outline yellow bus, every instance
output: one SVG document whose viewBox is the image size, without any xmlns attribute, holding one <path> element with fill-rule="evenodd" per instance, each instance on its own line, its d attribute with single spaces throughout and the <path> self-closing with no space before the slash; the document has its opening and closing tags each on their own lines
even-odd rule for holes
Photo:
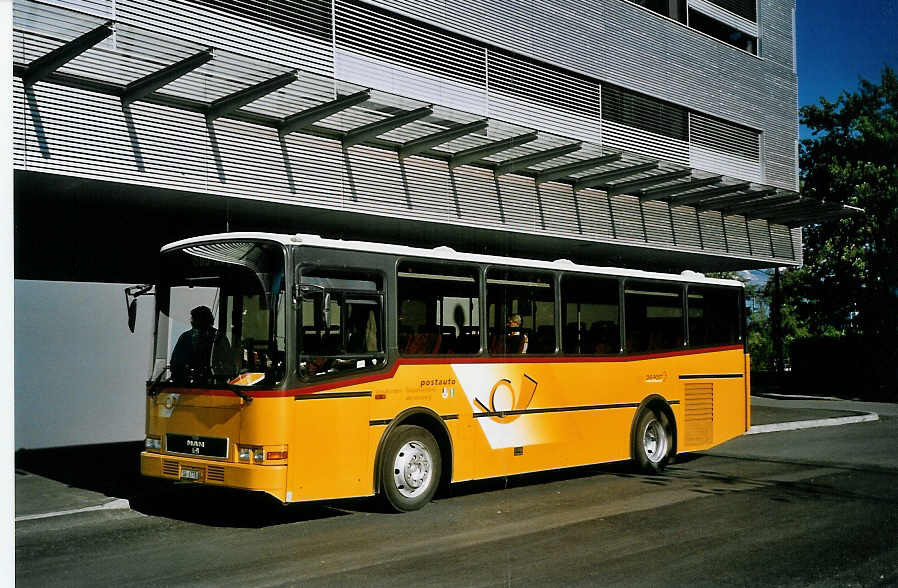
<svg viewBox="0 0 898 588">
<path fill-rule="evenodd" d="M 744 433 L 749 425 L 749 359 L 745 352 L 743 285 L 738 281 L 707 278 L 697 273 L 670 274 L 461 253 L 446 247 L 431 249 L 327 239 L 312 235 L 230 233 L 181 240 L 162 248 L 159 284 L 155 287 L 156 315 L 152 374 L 147 383 L 146 437 L 140 471 L 149 476 L 265 492 L 285 503 L 380 494 L 397 511 L 417 510 L 431 500 L 439 486 L 455 482 L 630 459 L 644 472 L 659 472 L 677 452 L 702 450 Z"/>
</svg>

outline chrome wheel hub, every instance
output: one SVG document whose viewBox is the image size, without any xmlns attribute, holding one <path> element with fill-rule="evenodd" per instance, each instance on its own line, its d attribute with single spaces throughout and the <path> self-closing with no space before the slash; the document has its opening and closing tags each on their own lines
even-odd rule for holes
<svg viewBox="0 0 898 588">
<path fill-rule="evenodd" d="M 426 446 L 417 441 L 409 441 L 400 448 L 395 457 L 393 469 L 394 481 L 395 486 L 401 495 L 407 498 L 413 498 L 422 494 L 430 487 L 432 475 L 432 458 Z"/>
<path fill-rule="evenodd" d="M 663 460 L 667 453 L 668 440 L 666 432 L 662 424 L 657 419 L 652 419 L 647 425 L 644 431 L 643 438 L 643 446 L 645 455 L 648 460 L 653 463 L 658 463 Z"/>
</svg>

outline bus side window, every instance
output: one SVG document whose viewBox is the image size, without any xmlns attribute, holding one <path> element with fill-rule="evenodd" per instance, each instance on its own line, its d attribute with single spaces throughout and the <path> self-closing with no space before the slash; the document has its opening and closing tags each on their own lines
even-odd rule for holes
<svg viewBox="0 0 898 588">
<path fill-rule="evenodd" d="M 316 378 L 329 374 L 336 374 L 350 370 L 374 367 L 385 361 L 382 304 L 383 291 L 381 277 L 374 273 L 348 269 L 304 268 L 300 276 L 301 310 L 297 317 L 299 376 L 306 378 Z"/>
<path fill-rule="evenodd" d="M 625 308 L 626 350 L 631 353 L 664 351 L 682 348 L 685 342 L 685 328 L 683 318 L 683 285 L 627 280 L 625 287 Z"/>
<path fill-rule="evenodd" d="M 547 274 L 507 270 L 500 268 L 491 268 L 487 274 L 487 303 L 489 352 L 494 355 L 525 354 L 545 354 L 554 353 L 556 348 L 555 335 L 553 275 Z"/>
<path fill-rule="evenodd" d="M 413 262 L 400 262 L 397 276 L 398 292 L 398 352 L 403 355 L 467 354 L 478 353 L 480 349 L 479 335 L 480 309 L 478 272 L 475 267 Z"/>
<path fill-rule="evenodd" d="M 563 350 L 564 354 L 585 355 L 595 355 L 616 354 L 620 352 L 619 301 L 619 288 L 617 279 L 600 278 L 576 275 L 563 275 L 561 283 L 561 292 L 563 335 Z"/>
</svg>

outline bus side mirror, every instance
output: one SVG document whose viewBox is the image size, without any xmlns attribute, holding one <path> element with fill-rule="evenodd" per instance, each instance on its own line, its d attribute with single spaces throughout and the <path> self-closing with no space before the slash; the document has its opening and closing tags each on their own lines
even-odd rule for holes
<svg viewBox="0 0 898 588">
<path fill-rule="evenodd" d="M 137 309 L 136 302 L 136 298 L 132 298 L 127 308 L 128 318 L 128 327 L 131 333 L 134 333 L 135 329 L 136 319 L 136 313 Z"/>
<path fill-rule="evenodd" d="M 128 326 L 131 333 L 135 332 L 137 306 L 136 301 L 139 296 L 151 294 L 152 284 L 143 284 L 125 288 L 124 291 L 126 305 Z"/>
</svg>

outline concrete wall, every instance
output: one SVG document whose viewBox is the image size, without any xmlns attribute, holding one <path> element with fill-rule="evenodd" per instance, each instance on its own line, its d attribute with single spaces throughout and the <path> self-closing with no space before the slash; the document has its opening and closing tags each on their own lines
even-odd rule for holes
<svg viewBox="0 0 898 588">
<path fill-rule="evenodd" d="M 145 408 L 144 383 L 147 377 L 151 348 L 153 303 L 150 298 L 139 299 L 137 323 L 134 335 L 128 331 L 122 284 L 85 283 L 15 280 L 15 448 L 39 448 L 69 445 L 138 440 L 144 436 Z"/>
</svg>

